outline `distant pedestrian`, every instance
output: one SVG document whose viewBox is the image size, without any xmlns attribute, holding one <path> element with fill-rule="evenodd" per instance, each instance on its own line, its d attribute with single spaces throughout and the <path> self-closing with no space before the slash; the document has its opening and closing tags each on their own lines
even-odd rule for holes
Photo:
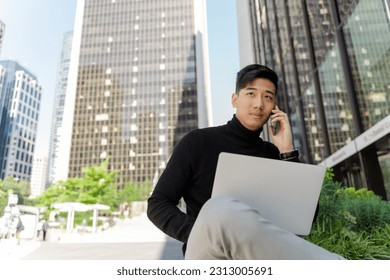
<svg viewBox="0 0 390 280">
<path fill-rule="evenodd" d="M 24 229 L 24 226 L 20 218 L 21 217 L 18 217 L 18 221 L 16 227 L 16 234 L 17 244 L 20 245 L 20 237 L 21 231 L 25 230 Z"/>
<path fill-rule="evenodd" d="M 43 241 L 47 240 L 46 239 L 46 236 L 47 232 L 50 227 L 47 221 L 44 220 L 42 226 L 43 237 Z"/>
<path fill-rule="evenodd" d="M 43 222 L 41 221 L 40 220 L 37 224 L 37 233 L 36 237 L 38 241 L 40 238 L 40 234 L 42 230 L 42 228 Z"/>
</svg>

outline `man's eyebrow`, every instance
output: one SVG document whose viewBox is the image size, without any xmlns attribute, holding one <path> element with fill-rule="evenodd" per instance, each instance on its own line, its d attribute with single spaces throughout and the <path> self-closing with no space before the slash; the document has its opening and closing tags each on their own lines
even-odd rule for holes
<svg viewBox="0 0 390 280">
<path fill-rule="evenodd" d="M 252 87 L 254 86 L 245 88 L 245 90 L 260 90 L 262 89 L 268 93 L 273 94 L 271 95 L 275 95 L 275 93 L 271 90 L 266 88 L 256 87 Z"/>
</svg>

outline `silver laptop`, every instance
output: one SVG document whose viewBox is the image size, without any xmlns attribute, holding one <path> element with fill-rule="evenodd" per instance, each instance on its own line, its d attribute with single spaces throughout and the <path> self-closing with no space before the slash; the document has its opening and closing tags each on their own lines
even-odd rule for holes
<svg viewBox="0 0 390 280">
<path fill-rule="evenodd" d="M 219 156 L 212 194 L 212 197 L 223 195 L 234 197 L 240 200 L 256 210 L 265 218 L 269 220 L 276 225 L 297 235 L 304 236 L 310 233 L 311 228 L 325 173 L 325 167 L 321 166 L 277 160 L 227 153 L 223 152 Z"/>
</svg>

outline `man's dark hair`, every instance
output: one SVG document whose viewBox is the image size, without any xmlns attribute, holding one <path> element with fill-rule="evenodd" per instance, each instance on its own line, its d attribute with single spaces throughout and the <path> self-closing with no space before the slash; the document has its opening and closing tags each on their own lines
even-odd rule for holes
<svg viewBox="0 0 390 280">
<path fill-rule="evenodd" d="M 275 86 L 275 90 L 277 90 L 278 82 L 278 77 L 276 73 L 272 70 L 266 66 L 257 64 L 252 64 L 243 68 L 237 73 L 236 82 L 236 93 L 239 93 L 240 90 L 244 88 L 247 84 L 258 78 L 264 78 L 270 80 Z"/>
</svg>

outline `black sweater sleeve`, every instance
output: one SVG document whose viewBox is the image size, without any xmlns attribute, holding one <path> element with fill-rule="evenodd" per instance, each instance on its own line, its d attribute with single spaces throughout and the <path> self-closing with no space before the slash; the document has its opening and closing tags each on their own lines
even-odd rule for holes
<svg viewBox="0 0 390 280">
<path fill-rule="evenodd" d="M 182 242 L 186 243 L 193 225 L 195 221 L 195 217 L 190 216 L 182 212 L 177 206 L 184 193 L 186 186 L 191 182 L 187 181 L 192 177 L 191 156 L 186 144 L 183 140 L 177 144 L 167 165 L 164 171 L 160 177 L 151 196 L 148 200 L 147 214 L 149 219 L 161 230 L 168 235 Z"/>
</svg>

